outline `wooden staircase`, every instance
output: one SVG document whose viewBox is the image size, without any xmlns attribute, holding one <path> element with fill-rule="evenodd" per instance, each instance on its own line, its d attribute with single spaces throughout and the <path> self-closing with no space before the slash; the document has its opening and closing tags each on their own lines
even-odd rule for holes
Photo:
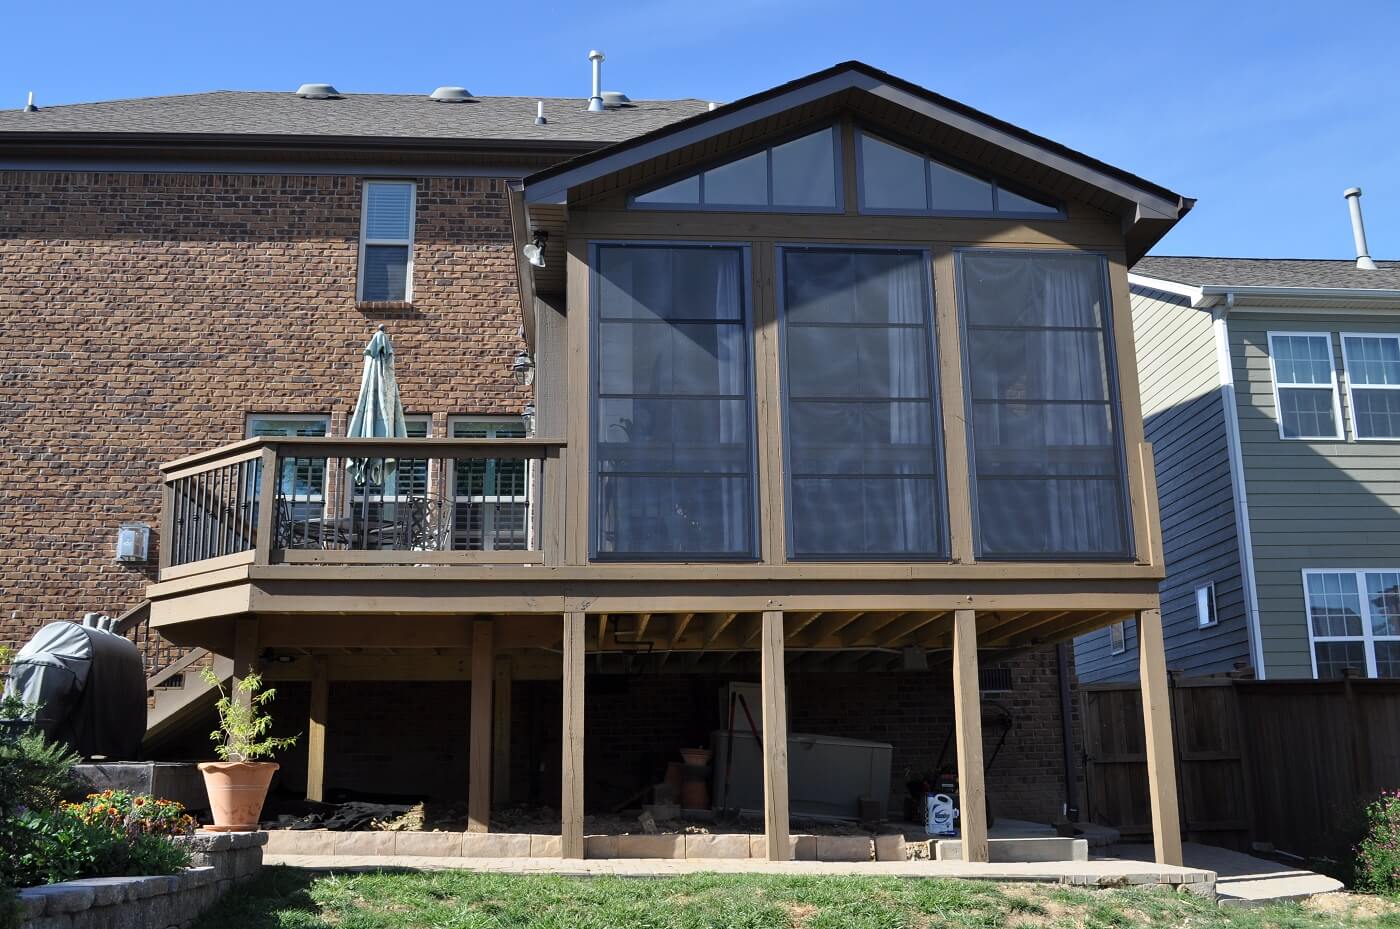
<svg viewBox="0 0 1400 929">
<path fill-rule="evenodd" d="M 201 669 L 210 666 L 220 683 L 227 685 L 232 678 L 233 662 L 231 658 L 215 654 L 201 647 L 186 652 L 173 662 L 149 675 L 146 682 L 148 698 L 148 713 L 143 748 L 147 749 L 181 730 L 186 725 L 213 707 L 218 690 L 204 680 Z M 149 628 L 150 601 L 144 601 L 120 616 L 114 624 L 113 631 L 134 641 L 146 654 L 150 654 L 150 640 L 159 635 Z"/>
</svg>

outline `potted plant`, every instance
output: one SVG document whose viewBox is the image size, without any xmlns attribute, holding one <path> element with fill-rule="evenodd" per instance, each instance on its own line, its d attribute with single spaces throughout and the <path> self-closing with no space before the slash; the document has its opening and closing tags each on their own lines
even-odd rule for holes
<svg viewBox="0 0 1400 929">
<path fill-rule="evenodd" d="M 263 689 L 259 674 L 249 673 L 235 683 L 232 695 L 226 692 L 217 676 L 207 667 L 202 670 L 203 679 L 220 693 L 216 708 L 221 726 L 210 734 L 220 761 L 201 763 L 198 767 L 204 778 L 214 821 L 211 831 L 256 831 L 272 776 L 279 766 L 276 762 L 256 761 L 295 744 L 296 737 L 274 738 L 268 735 L 273 720 L 263 709 L 275 698 L 275 689 Z"/>
</svg>

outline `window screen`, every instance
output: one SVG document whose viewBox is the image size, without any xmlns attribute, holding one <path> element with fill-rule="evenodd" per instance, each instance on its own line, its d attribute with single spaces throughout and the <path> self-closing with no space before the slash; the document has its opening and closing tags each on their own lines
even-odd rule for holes
<svg viewBox="0 0 1400 929">
<path fill-rule="evenodd" d="M 1269 333 L 1268 338 L 1276 388 L 1281 437 L 1290 439 L 1341 438 L 1341 428 L 1336 389 L 1330 333 Z"/>
<path fill-rule="evenodd" d="M 973 469 L 977 551 L 985 559 L 1127 558 L 1131 555 L 1117 396 L 1111 361 L 1110 315 L 1103 259 L 1095 255 L 967 250 L 959 253 L 962 316 Z"/>
<path fill-rule="evenodd" d="M 362 239 L 359 296 L 360 301 L 407 301 L 410 297 L 410 273 L 413 239 L 415 183 L 400 181 L 365 181 L 361 234 Z"/>
<path fill-rule="evenodd" d="M 784 248 L 782 254 L 783 366 L 791 556 L 809 559 L 942 557 L 945 553 L 941 468 L 927 266 L 922 251 Z"/>
<path fill-rule="evenodd" d="M 738 247 L 600 245 L 595 250 L 593 405 L 592 548 L 601 559 L 747 559 L 756 557 L 751 369 L 746 315 L 744 254 Z"/>
<path fill-rule="evenodd" d="M 1342 339 L 1355 435 L 1358 439 L 1400 439 L 1400 335 L 1358 335 L 1344 334 Z"/>
</svg>

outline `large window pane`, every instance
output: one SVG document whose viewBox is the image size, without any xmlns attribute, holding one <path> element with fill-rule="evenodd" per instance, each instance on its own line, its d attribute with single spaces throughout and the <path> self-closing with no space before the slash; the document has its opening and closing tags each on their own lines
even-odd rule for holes
<svg viewBox="0 0 1400 929">
<path fill-rule="evenodd" d="M 704 173 L 704 200 L 708 205 L 738 205 L 759 206 L 768 204 L 767 163 L 767 152 L 760 152 L 709 170 Z"/>
<path fill-rule="evenodd" d="M 861 194 L 863 207 L 879 210 L 899 210 L 924 211 L 928 208 L 927 177 L 924 157 L 862 133 L 860 137 L 861 169 Z"/>
<path fill-rule="evenodd" d="M 993 184 L 933 161 L 929 161 L 929 165 L 932 199 L 932 208 L 937 211 L 976 212 L 990 212 L 994 211 Z"/>
<path fill-rule="evenodd" d="M 1329 333 L 1305 334 L 1269 333 L 1269 344 L 1278 399 L 1278 411 L 1281 433 L 1284 438 L 1340 438 L 1335 381 L 1333 375 L 1331 337 Z"/>
<path fill-rule="evenodd" d="M 1400 439 L 1400 336 L 1373 336 L 1343 335 L 1343 346 L 1347 375 L 1351 388 L 1353 423 L 1357 439 Z"/>
<path fill-rule="evenodd" d="M 743 284 L 743 253 L 734 247 L 643 246 L 600 245 L 595 252 L 596 313 L 593 385 L 593 551 L 603 559 L 736 559 L 756 556 L 752 466 L 752 399 Z"/>
<path fill-rule="evenodd" d="M 772 202 L 774 207 L 833 208 L 837 205 L 834 130 L 828 129 L 771 148 L 772 189 Z"/>
<path fill-rule="evenodd" d="M 1102 260 L 1098 256 L 966 251 L 959 256 L 974 472 L 978 554 L 989 559 L 1128 558 L 1130 551 L 1119 420 L 1110 356 L 1109 312 Z"/>
<path fill-rule="evenodd" d="M 407 273 L 410 247 L 405 245 L 365 245 L 364 251 L 363 280 L 361 298 L 365 301 L 404 301 L 407 291 Z"/>
<path fill-rule="evenodd" d="M 942 557 L 945 553 L 934 379 L 931 358 L 930 300 L 924 256 L 918 251 L 792 248 L 782 250 L 783 361 L 791 556 L 810 559 Z"/>
</svg>

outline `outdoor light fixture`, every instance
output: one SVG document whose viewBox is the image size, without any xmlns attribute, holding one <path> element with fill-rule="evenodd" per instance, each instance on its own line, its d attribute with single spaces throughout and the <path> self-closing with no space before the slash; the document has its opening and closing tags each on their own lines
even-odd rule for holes
<svg viewBox="0 0 1400 929">
<path fill-rule="evenodd" d="M 536 408 L 534 402 L 528 402 L 522 410 L 521 416 L 526 436 L 533 437 L 535 433 L 536 419 Z"/>
<path fill-rule="evenodd" d="M 116 561 L 121 562 L 137 563 L 148 561 L 150 527 L 143 523 L 124 523 L 119 526 L 116 547 Z"/>
<path fill-rule="evenodd" d="M 544 230 L 535 230 L 532 242 L 522 247 L 522 253 L 530 264 L 537 268 L 545 268 L 546 264 L 544 252 L 549 236 L 548 232 Z"/>
<path fill-rule="evenodd" d="M 511 365 L 511 371 L 517 383 L 526 386 L 533 384 L 535 364 L 529 352 L 521 349 L 516 355 Z"/>
</svg>

